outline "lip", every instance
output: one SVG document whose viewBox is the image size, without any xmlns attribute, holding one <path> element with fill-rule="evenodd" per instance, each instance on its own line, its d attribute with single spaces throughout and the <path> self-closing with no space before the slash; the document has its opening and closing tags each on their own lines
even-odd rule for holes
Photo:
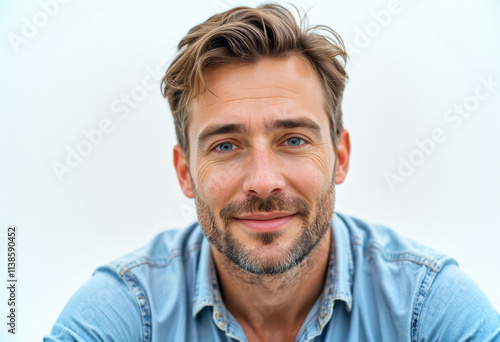
<svg viewBox="0 0 500 342">
<path fill-rule="evenodd" d="M 279 212 L 274 213 L 260 213 L 245 215 L 239 217 L 235 217 L 235 219 L 246 227 L 254 231 L 263 232 L 271 232 L 279 230 L 283 228 L 289 221 L 295 217 L 295 214 L 289 213 Z"/>
</svg>

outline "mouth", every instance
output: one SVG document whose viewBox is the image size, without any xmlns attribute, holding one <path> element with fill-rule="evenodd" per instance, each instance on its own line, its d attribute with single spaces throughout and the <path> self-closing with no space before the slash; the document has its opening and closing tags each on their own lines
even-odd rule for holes
<svg viewBox="0 0 500 342">
<path fill-rule="evenodd" d="M 270 213 L 258 213 L 240 216 L 233 218 L 251 230 L 259 232 L 270 232 L 277 231 L 281 229 L 291 220 L 297 215 L 293 213 L 279 212 L 274 212 Z"/>
</svg>

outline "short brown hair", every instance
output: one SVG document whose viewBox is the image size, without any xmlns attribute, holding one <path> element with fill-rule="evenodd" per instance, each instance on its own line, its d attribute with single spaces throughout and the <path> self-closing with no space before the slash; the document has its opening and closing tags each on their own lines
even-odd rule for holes
<svg viewBox="0 0 500 342">
<path fill-rule="evenodd" d="M 325 111 L 329 118 L 333 143 L 336 153 L 338 135 L 343 130 L 341 103 L 347 77 L 344 67 L 348 57 L 341 37 L 332 29 L 323 25 L 307 26 L 306 14 L 301 18 L 298 9 L 293 5 L 299 14 L 300 23 L 298 24 L 291 12 L 281 5 L 274 3 L 266 3 L 254 8 L 244 6 L 236 7 L 212 16 L 203 23 L 193 27 L 178 45 L 178 54 L 168 68 L 161 84 L 163 96 L 167 98 L 173 115 L 177 140 L 188 157 L 188 145 L 187 130 L 189 122 L 189 107 L 190 101 L 200 95 L 201 85 L 211 92 L 204 82 L 203 73 L 207 66 L 237 63 L 257 63 L 262 57 L 273 57 L 280 58 L 295 55 L 306 58 L 317 71 L 321 81 L 325 100 Z M 325 31 L 325 35 L 316 32 Z"/>
</svg>

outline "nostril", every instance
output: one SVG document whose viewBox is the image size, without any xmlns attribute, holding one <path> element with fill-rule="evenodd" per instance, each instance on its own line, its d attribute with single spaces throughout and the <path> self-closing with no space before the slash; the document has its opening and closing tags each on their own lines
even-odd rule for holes
<svg viewBox="0 0 500 342">
<path fill-rule="evenodd" d="M 244 182 L 243 187 L 244 192 L 249 194 L 256 195 L 260 197 L 266 197 L 272 194 L 277 193 L 283 191 L 285 187 L 285 183 L 284 179 L 280 176 L 276 176 L 270 177 L 258 177 L 250 176 L 246 178 Z"/>
</svg>

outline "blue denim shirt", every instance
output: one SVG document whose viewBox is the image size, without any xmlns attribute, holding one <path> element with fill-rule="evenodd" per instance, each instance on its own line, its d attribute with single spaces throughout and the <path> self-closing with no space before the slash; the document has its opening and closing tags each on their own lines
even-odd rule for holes
<svg viewBox="0 0 500 342">
<path fill-rule="evenodd" d="M 453 259 L 401 236 L 386 227 L 367 223 L 352 217 L 336 213 L 332 222 L 333 235 L 327 276 L 322 293 L 308 314 L 296 338 L 298 342 L 316 341 L 500 341 L 500 316 L 477 285 L 459 268 Z M 146 246 L 96 270 L 91 279 L 78 290 L 67 304 L 45 341 L 143 341 L 147 342 L 182 341 L 196 342 L 217 341 L 247 341 L 246 337 L 239 323 L 226 308 L 222 300 L 209 243 L 197 223 L 185 229 L 166 231 L 158 235 Z M 257 313 L 262 320 L 272 313 L 272 303 L 262 303 L 262 311 Z"/>
</svg>

